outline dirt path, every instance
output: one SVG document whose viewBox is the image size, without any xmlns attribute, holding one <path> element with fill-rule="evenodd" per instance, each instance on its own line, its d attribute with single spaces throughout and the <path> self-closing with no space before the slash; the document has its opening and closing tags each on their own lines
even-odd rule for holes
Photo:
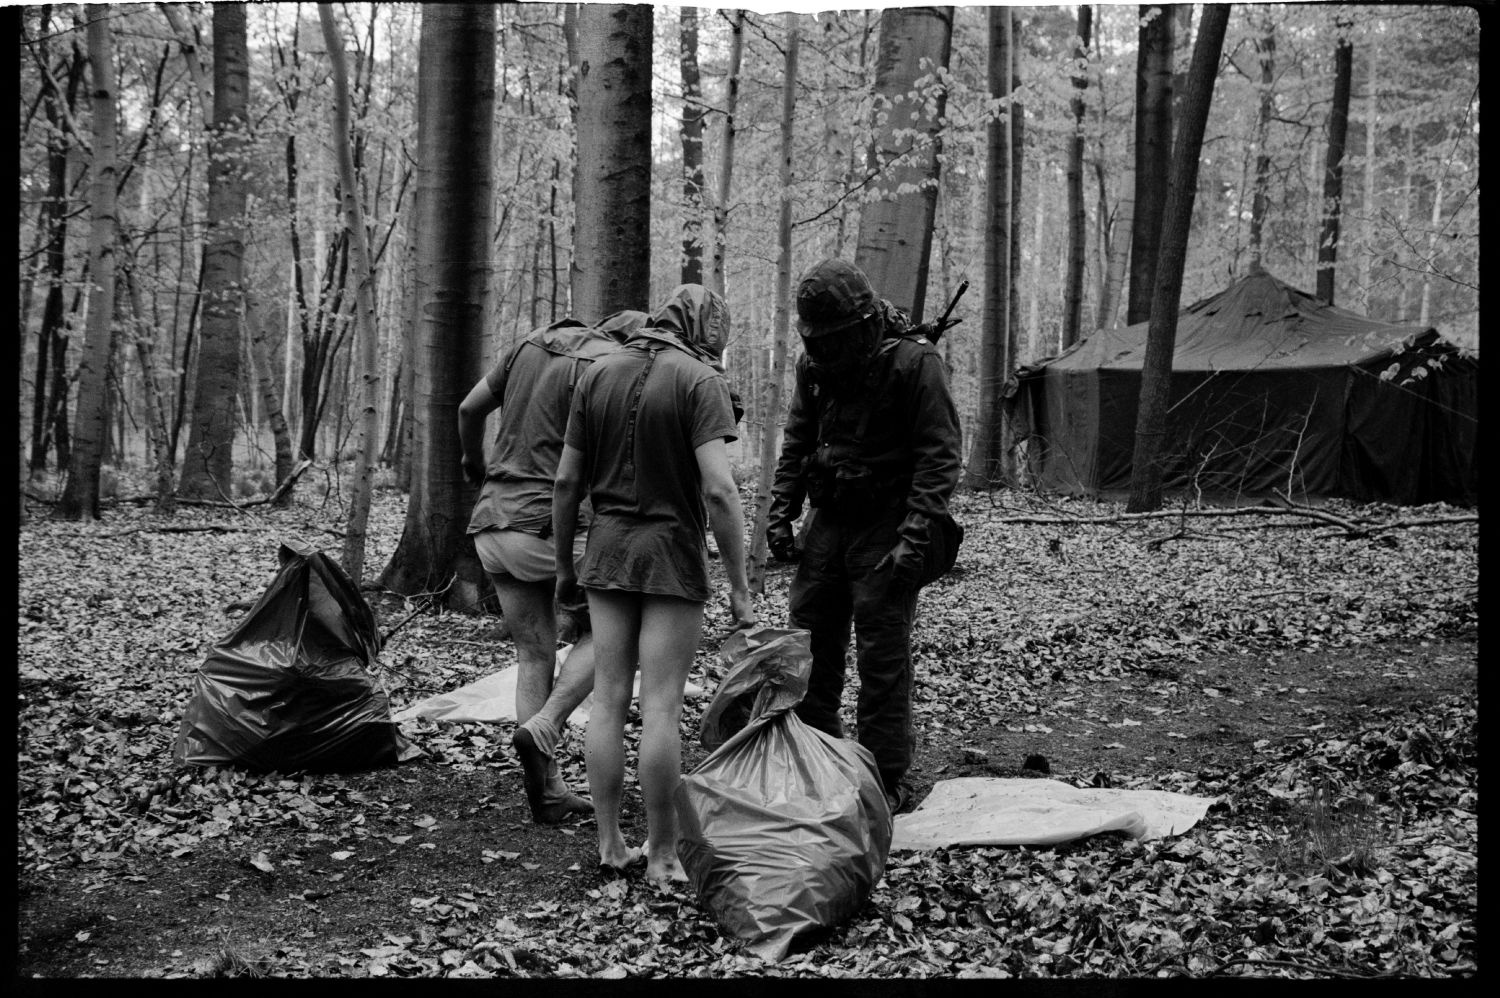
<svg viewBox="0 0 1500 998">
<path fill-rule="evenodd" d="M 617 889 L 597 868 L 593 823 L 541 829 L 525 821 L 518 771 L 491 740 L 476 762 L 430 758 L 387 771 L 303 782 L 309 810 L 282 815 L 235 842 L 213 839 L 180 856 L 135 857 L 125 873 L 61 866 L 22 877 L 18 885 L 19 976 L 195 976 L 234 972 L 232 953 L 278 975 L 347 974 L 374 953 L 461 935 L 505 919 L 521 924 L 546 919 L 559 902 Z M 1175 771 L 1233 770 L 1254 764 L 1256 754 L 1284 740 L 1348 730 L 1377 714 L 1476 689 L 1477 641 L 1454 640 L 1208 658 L 1186 667 L 1138 670 L 1110 677 L 1062 676 L 1031 703 L 1035 712 L 999 710 L 980 731 L 945 727 L 942 699 L 919 689 L 921 740 L 913 778 L 921 798 L 939 779 L 973 775 L 1018 775 L 1028 756 L 1042 757 L 1055 778 L 1117 782 Z M 638 793 L 627 792 L 626 818 L 643 828 Z M 584 782 L 576 751 L 567 768 L 570 781 Z M 697 763 L 703 750 L 685 744 L 685 766 Z M 694 730 L 701 705 L 688 707 L 687 722 Z"/>
</svg>

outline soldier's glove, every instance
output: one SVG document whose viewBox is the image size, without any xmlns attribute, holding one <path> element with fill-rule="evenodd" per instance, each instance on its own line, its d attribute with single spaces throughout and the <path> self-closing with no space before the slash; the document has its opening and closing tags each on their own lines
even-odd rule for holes
<svg viewBox="0 0 1500 998">
<path fill-rule="evenodd" d="M 877 573 L 890 571 L 892 585 L 911 586 L 919 576 L 924 563 L 930 535 L 930 521 L 926 515 L 918 512 L 910 512 L 898 529 L 898 541 L 875 567 Z"/>
<path fill-rule="evenodd" d="M 782 563 L 792 563 L 800 560 L 801 552 L 797 545 L 793 525 L 789 522 L 780 522 L 767 527 L 767 546 L 773 559 Z"/>
</svg>

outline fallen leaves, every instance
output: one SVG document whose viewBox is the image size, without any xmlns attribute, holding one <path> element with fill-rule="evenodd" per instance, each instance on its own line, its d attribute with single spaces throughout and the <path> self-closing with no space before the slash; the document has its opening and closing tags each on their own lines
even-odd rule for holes
<svg viewBox="0 0 1500 998">
<path fill-rule="evenodd" d="M 1448 703 L 1408 716 L 1373 707 L 1354 729 L 1314 716 L 1279 740 L 1257 739 L 1249 767 L 1234 773 L 1157 771 L 1143 786 L 1224 798 L 1189 836 L 1149 844 L 1109 837 L 1048 849 L 960 849 L 895 858 L 865 909 L 838 930 L 776 966 L 739 952 L 685 891 L 658 891 L 621 879 L 516 903 L 501 895 L 421 883 L 400 889 L 401 932 L 371 934 L 326 958 L 318 973 L 394 977 L 649 977 L 678 976 L 975 977 L 1222 975 L 1471 975 L 1477 966 L 1477 738 L 1473 703 Z M 169 756 L 193 673 L 208 646 L 235 622 L 222 608 L 255 597 L 275 572 L 272 534 L 306 513 L 265 510 L 266 544 L 212 530 L 164 534 L 34 520 L 20 530 L 18 737 L 19 864 L 27 875 L 76 866 L 116 880 L 143 854 L 184 859 L 220 847 L 257 872 L 239 887 L 204 896 L 239 908 L 276 882 L 270 903 L 285 904 L 298 863 L 319 864 L 319 886 L 289 896 L 308 905 L 424 850 L 448 849 L 449 811 L 412 803 L 396 774 L 355 785 L 340 776 L 173 769 Z M 1209 656 L 1473 634 L 1477 629 L 1475 526 L 1462 522 L 1403 535 L 1397 548 L 1304 532 L 1243 530 L 1232 538 L 1193 537 L 1149 548 L 1150 524 L 998 525 L 1006 507 L 968 496 L 959 505 L 968 534 L 958 571 L 924 594 L 915 633 L 919 726 L 962 733 L 995 724 L 1026 735 L 1053 734 L 1057 690 L 1114 683 L 1134 672 L 1225 709 L 1235 698 L 1194 666 Z M 385 655 L 394 706 L 491 672 L 509 648 L 489 635 L 494 621 L 447 614 L 416 616 Z M 419 736 L 445 767 L 513 769 L 513 762 L 468 725 L 426 725 Z M 1090 743 L 1188 723 L 1166 707 L 1116 702 L 1099 709 Z M 503 876 L 554 876 L 539 857 L 490 842 L 458 860 Z M 400 534 L 399 497 L 383 496 L 386 527 L 372 531 L 370 564 L 380 564 Z M 298 858 L 254 841 L 266 829 L 291 831 L 309 849 Z M 783 616 L 786 576 L 774 576 L 761 615 Z M 1286 699 L 1311 690 L 1270 679 L 1259 695 Z M 1321 787 L 1331 803 L 1316 839 L 1310 802 Z M 582 782 L 578 751 L 563 752 L 566 779 Z M 66 938 L 94 945 L 99 929 L 70 927 Z M 704 627 L 723 630 L 723 607 L 711 601 Z M 120 509 L 112 518 L 150 526 L 151 514 Z M 715 685 L 706 654 L 693 678 Z M 1052 514 L 1095 509 L 1059 499 Z M 977 745 L 963 756 L 977 766 L 991 762 Z M 1071 557 L 1063 563 L 1048 546 L 1061 537 Z M 690 731 L 702 706 L 688 704 L 683 723 Z M 185 509 L 183 526 L 208 515 Z"/>
</svg>

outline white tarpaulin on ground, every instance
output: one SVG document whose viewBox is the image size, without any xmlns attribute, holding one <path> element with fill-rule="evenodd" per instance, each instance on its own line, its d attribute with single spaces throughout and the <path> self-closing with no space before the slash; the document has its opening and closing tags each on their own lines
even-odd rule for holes
<svg viewBox="0 0 1500 998">
<path fill-rule="evenodd" d="M 519 665 L 512 665 L 452 691 L 430 697 L 411 705 L 391 716 L 398 724 L 421 717 L 439 721 L 460 722 L 503 722 L 516 720 L 515 687 Z M 593 701 L 592 693 L 570 715 L 569 724 L 581 727 L 586 724 Z M 690 682 L 686 684 L 685 697 L 702 696 L 702 688 Z M 566 645 L 558 651 L 557 668 L 561 665 L 573 645 Z M 639 696 L 640 675 L 637 670 L 633 695 Z"/>
<path fill-rule="evenodd" d="M 1058 843 L 1116 830 L 1138 839 L 1166 837 L 1184 832 L 1198 822 L 1217 799 L 1163 791 L 1096 788 L 1079 788 L 1054 780 L 1034 778 L 1009 779 L 972 777 L 941 781 L 914 812 L 896 816 L 891 850 L 926 850 L 958 845 L 1041 845 Z"/>
</svg>

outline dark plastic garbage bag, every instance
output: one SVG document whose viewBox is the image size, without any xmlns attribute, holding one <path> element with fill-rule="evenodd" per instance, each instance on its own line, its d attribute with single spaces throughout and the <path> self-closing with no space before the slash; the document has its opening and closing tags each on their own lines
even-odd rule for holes
<svg viewBox="0 0 1500 998">
<path fill-rule="evenodd" d="M 186 709 L 174 750 L 177 765 L 235 765 L 258 771 L 349 772 L 379 767 L 421 755 L 392 722 L 387 696 L 369 668 L 379 650 L 380 637 L 373 611 L 341 568 L 324 554 L 303 545 L 284 543 L 279 551 L 281 570 L 245 618 L 212 649 L 194 677 L 194 694 Z"/>
<path fill-rule="evenodd" d="M 674 801 L 679 821 L 678 855 L 702 904 L 722 927 L 764 960 L 780 961 L 797 935 L 838 924 L 860 909 L 884 873 L 892 832 L 892 819 L 873 757 L 853 740 L 835 738 L 804 724 L 791 710 L 805 693 L 811 662 L 807 631 L 763 628 L 732 634 L 720 651 L 729 669 L 704 717 L 702 736 L 705 745 L 722 741 L 709 757 L 680 783 Z M 745 718 L 735 733 L 735 717 Z"/>
</svg>

